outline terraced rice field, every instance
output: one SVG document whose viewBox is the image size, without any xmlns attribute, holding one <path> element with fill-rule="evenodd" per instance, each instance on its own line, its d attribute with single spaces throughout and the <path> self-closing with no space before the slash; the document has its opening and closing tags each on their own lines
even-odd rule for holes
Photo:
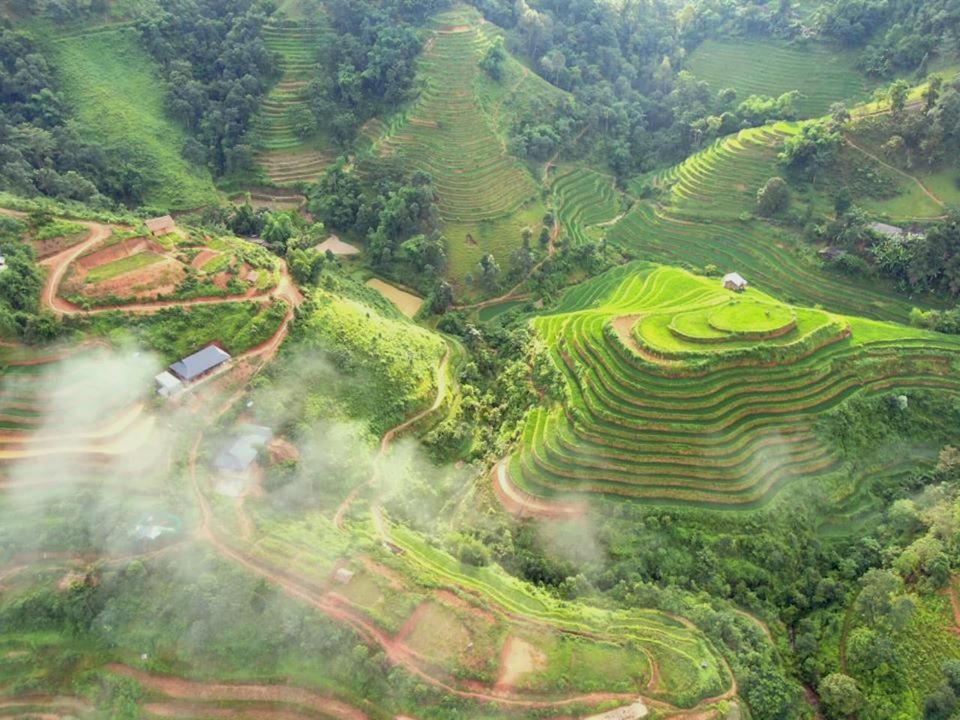
<svg viewBox="0 0 960 720">
<path fill-rule="evenodd" d="M 510 633 L 522 636 L 542 658 L 542 667 L 519 683 L 539 692 L 555 692 L 558 686 L 570 689 L 613 689 L 626 682 L 632 668 L 645 682 L 642 693 L 685 707 L 722 692 L 730 683 L 728 669 L 697 629 L 659 611 L 637 609 L 629 612 L 617 612 L 570 603 L 558 603 L 556 599 L 509 575 L 497 566 L 475 567 L 464 564 L 425 542 L 422 536 L 399 525 L 390 526 L 384 521 L 385 529 L 392 543 L 404 551 L 400 559 L 406 576 L 419 578 L 419 582 L 457 589 L 493 612 L 500 624 L 505 616 L 511 618 Z M 588 671 L 571 678 L 568 674 L 574 654 L 588 667 L 597 668 L 613 657 L 617 666 L 593 679 Z M 634 650 L 633 657 L 626 658 L 621 649 L 625 643 Z"/>
<path fill-rule="evenodd" d="M 311 115 L 307 91 L 309 84 L 318 71 L 317 54 L 320 43 L 328 41 L 328 30 L 321 17 L 302 21 L 282 20 L 273 21 L 263 29 L 265 44 L 269 50 L 280 54 L 282 74 L 281 79 L 265 98 L 261 115 L 256 125 L 256 131 L 260 140 L 258 159 L 270 181 L 278 185 L 286 185 L 316 180 L 333 160 L 322 133 L 316 133 L 308 137 L 301 137 L 297 130 L 298 117 Z"/>
<path fill-rule="evenodd" d="M 564 231 L 572 244 L 580 245 L 598 238 L 602 233 L 601 228 L 615 220 L 621 212 L 621 198 L 613 183 L 613 178 L 597 172 L 581 168 L 576 168 L 561 171 L 553 182 L 552 188 L 557 200 L 558 218 Z"/>
<path fill-rule="evenodd" d="M 690 55 L 687 67 L 698 79 L 706 81 L 714 92 L 727 88 L 735 88 L 739 102 L 754 94 L 775 97 L 792 90 L 799 90 L 803 96 L 795 103 L 801 117 L 814 117 L 826 113 L 832 102 L 861 99 L 867 90 L 865 78 L 856 70 L 856 55 L 838 49 L 815 45 L 804 47 L 788 45 L 781 42 L 738 39 L 734 41 L 707 40 Z"/>
<path fill-rule="evenodd" d="M 799 124 L 781 122 L 774 125 L 745 130 L 718 140 L 709 148 L 692 156 L 682 163 L 662 173 L 655 182 L 669 190 L 670 205 L 685 216 L 722 219 L 736 219 L 745 210 L 750 211 L 755 208 L 757 191 L 771 176 L 783 172 L 777 165 L 777 156 L 785 139 L 800 132 Z"/>
<path fill-rule="evenodd" d="M 472 270 L 484 252 L 493 252 L 501 262 L 506 262 L 508 252 L 519 244 L 523 225 L 540 222 L 545 210 L 539 201 L 537 184 L 528 169 L 508 153 L 493 107 L 486 111 L 477 95 L 477 87 L 486 82 L 477 64 L 494 37 L 475 11 L 465 8 L 439 14 L 435 19 L 435 33 L 428 41 L 418 65 L 422 86 L 420 97 L 404 118 L 392 124 L 385 135 L 374 143 L 374 151 L 382 155 L 396 155 L 405 159 L 410 167 L 430 173 L 438 192 L 438 208 L 451 242 L 450 259 L 453 276 L 461 277 Z"/>
<path fill-rule="evenodd" d="M 510 478 L 525 491 L 545 497 L 579 498 L 594 493 L 653 502 L 671 502 L 740 508 L 764 504 L 784 483 L 829 472 L 839 460 L 832 445 L 813 430 L 821 414 L 857 393 L 909 392 L 918 388 L 934 388 L 946 393 L 960 393 L 960 384 L 952 369 L 960 341 L 893 325 L 786 306 L 752 288 L 742 297 L 723 289 L 717 279 L 702 278 L 678 269 L 635 263 L 615 270 L 569 291 L 555 314 L 534 319 L 534 328 L 546 340 L 566 378 L 569 397 L 562 408 L 534 410 L 524 428 L 520 451 L 509 460 Z M 677 331 L 679 318 L 698 312 L 718 337 Z M 743 339 L 752 328 L 757 337 Z"/>
<path fill-rule="evenodd" d="M 95 417 L 84 411 L 93 405 L 86 384 L 90 369 L 96 362 L 105 362 L 104 355 L 96 349 L 87 349 L 67 355 L 22 360 L 20 364 L 6 366 L 0 374 L 0 464 L 19 462 L 16 482 L 49 482 L 57 479 L 43 474 L 53 472 L 47 462 L 50 458 L 59 457 L 100 462 L 142 449 L 154 428 L 154 420 L 145 411 L 143 404 L 121 392 L 105 401 L 101 396 L 97 400 L 98 413 Z M 0 472 L 0 484 L 8 479 Z"/>
<path fill-rule="evenodd" d="M 912 306 L 926 304 L 927 298 L 904 298 L 887 285 L 835 273 L 804 253 L 804 241 L 789 230 L 752 217 L 757 188 L 778 171 L 775 159 L 784 138 L 799 131 L 796 124 L 782 123 L 745 131 L 721 140 L 654 179 L 664 192 L 658 202 L 641 201 L 607 233 L 610 240 L 646 259 L 699 269 L 714 264 L 721 272 L 738 271 L 750 282 L 791 303 L 809 305 L 820 304 L 832 311 L 878 319 L 906 322 Z"/>
</svg>

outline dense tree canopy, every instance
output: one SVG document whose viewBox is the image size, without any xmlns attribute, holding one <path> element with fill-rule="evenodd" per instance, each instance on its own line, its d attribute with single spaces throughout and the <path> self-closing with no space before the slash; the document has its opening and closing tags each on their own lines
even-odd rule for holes
<svg viewBox="0 0 960 720">
<path fill-rule="evenodd" d="M 68 123 L 68 111 L 61 97 L 51 67 L 39 48 L 29 37 L 16 31 L 0 28 L 0 188 L 26 196 L 41 195 L 96 203 L 102 200 L 101 193 L 126 202 L 136 202 L 141 199 L 142 179 L 138 170 L 116 153 L 108 154 L 99 146 L 81 139 Z"/>
<path fill-rule="evenodd" d="M 147 47 L 161 66 L 168 86 L 170 112 L 190 130 L 194 140 L 184 148 L 184 154 L 207 163 L 216 176 L 245 168 L 252 161 L 252 148 L 247 136 L 251 121 L 258 112 L 269 79 L 275 71 L 275 61 L 263 44 L 261 33 L 270 4 L 256 0 L 159 0 L 159 11 L 140 21 L 139 28 Z"/>
</svg>

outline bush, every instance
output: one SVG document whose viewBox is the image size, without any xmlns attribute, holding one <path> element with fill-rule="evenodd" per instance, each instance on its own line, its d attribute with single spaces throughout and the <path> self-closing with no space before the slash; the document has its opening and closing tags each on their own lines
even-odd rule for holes
<svg viewBox="0 0 960 720">
<path fill-rule="evenodd" d="M 790 191 L 786 182 L 781 177 L 771 177 L 757 192 L 757 213 L 768 218 L 786 210 L 790 203 Z"/>
</svg>

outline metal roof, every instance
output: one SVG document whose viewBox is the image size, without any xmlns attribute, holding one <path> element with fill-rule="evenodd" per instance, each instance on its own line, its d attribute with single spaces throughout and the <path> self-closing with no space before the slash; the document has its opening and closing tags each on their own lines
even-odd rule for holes
<svg viewBox="0 0 960 720">
<path fill-rule="evenodd" d="M 169 366 L 170 372 L 185 381 L 189 381 L 203 374 L 229 360 L 231 356 L 220 348 L 214 345 L 209 345 L 201 350 Z"/>
<path fill-rule="evenodd" d="M 870 229 L 881 234 L 892 237 L 897 237 L 905 235 L 906 231 L 902 228 L 879 222 L 874 222 L 869 225 Z"/>
<path fill-rule="evenodd" d="M 732 272 L 727 274 L 723 277 L 722 282 L 724 285 L 729 282 L 731 282 L 739 286 L 744 286 L 748 284 L 746 280 L 737 272 Z"/>
<path fill-rule="evenodd" d="M 225 471 L 245 472 L 256 458 L 259 447 L 263 447 L 272 437 L 272 433 L 269 428 L 254 426 L 244 426 L 246 433 L 235 439 L 233 443 L 218 454 L 214 462 L 217 469 Z"/>
</svg>

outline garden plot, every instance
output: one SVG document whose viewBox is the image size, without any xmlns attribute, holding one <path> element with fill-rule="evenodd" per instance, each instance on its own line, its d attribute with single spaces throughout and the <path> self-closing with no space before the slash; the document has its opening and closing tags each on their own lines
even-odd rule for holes
<svg viewBox="0 0 960 720">
<path fill-rule="evenodd" d="M 276 285 L 277 278 L 277 262 L 264 248 L 235 239 L 223 238 L 197 240 L 182 234 L 167 236 L 161 240 L 140 236 L 130 232 L 118 231 L 108 239 L 88 250 L 69 266 L 58 293 L 61 297 L 80 306 L 116 305 L 146 301 L 169 300 L 188 300 L 196 298 L 254 295 Z"/>
</svg>

